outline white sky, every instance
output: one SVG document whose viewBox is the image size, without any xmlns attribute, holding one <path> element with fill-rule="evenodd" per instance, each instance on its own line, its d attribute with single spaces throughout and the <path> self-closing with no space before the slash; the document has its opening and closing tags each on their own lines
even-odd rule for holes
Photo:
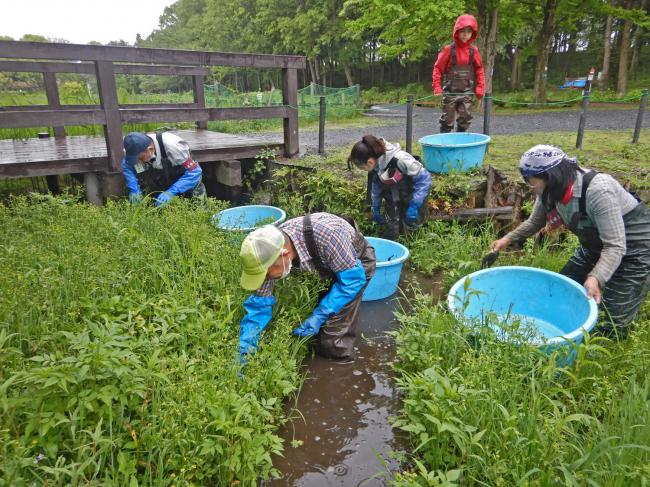
<svg viewBox="0 0 650 487">
<path fill-rule="evenodd" d="M 24 34 L 36 34 L 51 38 L 66 39 L 72 43 L 83 44 L 91 41 L 106 42 L 122 39 L 132 44 L 139 32 L 144 39 L 158 26 L 158 21 L 166 6 L 173 4 L 175 0 L 0 0 L 0 35 L 7 35 L 19 40 Z"/>
</svg>

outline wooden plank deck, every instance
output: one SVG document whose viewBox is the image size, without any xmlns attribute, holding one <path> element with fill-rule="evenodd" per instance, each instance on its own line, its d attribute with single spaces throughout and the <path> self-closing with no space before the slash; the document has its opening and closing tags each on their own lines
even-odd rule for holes
<svg viewBox="0 0 650 487">
<path fill-rule="evenodd" d="M 106 139 L 102 136 L 68 136 L 62 139 L 49 138 L 16 139 L 0 140 L 0 178 L 27 177 L 74 173 L 101 172 L 106 171 L 109 163 L 106 146 Z M 189 143 L 193 158 L 199 162 L 253 158 L 264 148 L 279 148 L 280 154 L 284 149 L 283 135 L 278 133 L 277 138 L 245 136 L 222 133 L 205 130 L 179 130 L 174 132 Z"/>
</svg>

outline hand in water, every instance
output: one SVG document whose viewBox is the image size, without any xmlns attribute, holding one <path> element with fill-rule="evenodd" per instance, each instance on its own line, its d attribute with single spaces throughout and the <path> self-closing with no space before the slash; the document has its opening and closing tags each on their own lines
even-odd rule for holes
<svg viewBox="0 0 650 487">
<path fill-rule="evenodd" d="M 584 283 L 584 286 L 587 292 L 588 298 L 593 298 L 597 304 L 600 304 L 602 296 L 598 280 L 594 276 L 589 276 Z"/>
</svg>

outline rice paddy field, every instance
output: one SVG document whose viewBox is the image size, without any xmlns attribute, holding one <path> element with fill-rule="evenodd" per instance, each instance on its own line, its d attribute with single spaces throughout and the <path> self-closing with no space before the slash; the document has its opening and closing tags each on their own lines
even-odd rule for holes
<svg viewBox="0 0 650 487">
<path fill-rule="evenodd" d="M 239 287 L 238 251 L 242 236 L 216 230 L 209 218 L 227 204 L 213 200 L 199 206 L 179 200 L 162 209 L 115 200 L 97 208 L 73 196 L 32 195 L 9 198 L 0 205 L 0 462 L 0 486 L 54 485 L 186 485 L 251 486 L 277 475 L 272 457 L 300 447 L 300 443 L 283 441 L 277 431 L 287 420 L 286 404 L 294 400 L 304 379 L 300 366 L 308 351 L 305 343 L 292 337 L 289 331 L 311 311 L 324 284 L 312 276 L 293 276 L 279 283 L 273 321 L 264 334 L 259 351 L 242 370 L 237 357 L 238 326 L 246 293 Z M 436 297 L 414 289 L 399 316 L 400 327 L 391 332 L 396 344 L 395 380 L 402 397 L 402 409 L 391 419 L 394 429 L 406 433 L 408 450 L 398 470 L 384 472 L 385 483 L 398 486 L 545 486 L 549 485 L 608 486 L 649 485 L 650 475 L 650 304 L 645 302 L 628 339 L 619 342 L 592 335 L 575 347 L 576 358 L 570 365 L 523 342 L 516 345 L 499 340 L 489 327 L 479 333 L 461 327 Z M 259 194 L 294 217 L 309 209 L 352 213 L 368 236 L 378 231 L 363 215 L 365 176 L 343 170 L 342 152 L 330 154 L 316 173 L 281 168 Z M 401 241 L 411 250 L 410 271 L 437 280 L 442 290 L 479 267 L 482 255 L 501 229 L 493 222 L 478 224 L 432 221 Z M 498 265 L 526 265 L 559 271 L 577 243 L 573 237 L 529 240 L 522 249 L 501 255 Z M 627 173 L 643 190 L 649 165 L 647 152 L 605 141 L 600 153 L 591 145 L 589 156 L 606 170 L 609 161 L 637 169 Z M 460 205 L 475 175 L 436 178 L 433 197 Z M 488 162 L 509 172 L 519 145 L 528 143 L 523 139 L 497 138 Z"/>
</svg>

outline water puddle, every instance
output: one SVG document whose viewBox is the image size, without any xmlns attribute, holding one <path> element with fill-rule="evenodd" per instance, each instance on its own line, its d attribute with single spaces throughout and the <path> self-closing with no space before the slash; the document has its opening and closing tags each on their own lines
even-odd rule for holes
<svg viewBox="0 0 650 487">
<path fill-rule="evenodd" d="M 395 341 L 385 333 L 398 327 L 394 312 L 400 309 L 400 300 L 396 295 L 387 300 L 362 303 L 357 333 L 357 355 L 354 361 L 339 362 L 314 356 L 305 361 L 306 380 L 291 413 L 292 419 L 278 432 L 285 442 L 284 456 L 272 459 L 282 478 L 264 482 L 264 487 L 287 486 L 299 487 L 342 486 L 376 487 L 387 485 L 390 473 L 399 469 L 400 461 L 407 449 L 406 437 L 392 429 L 389 418 L 398 414 L 401 406 L 399 394 L 394 385 L 391 366 L 395 358 Z M 427 294 L 439 294 L 432 281 L 416 274 L 404 272 L 401 287 L 406 290 L 416 279 L 420 288 Z"/>
</svg>

